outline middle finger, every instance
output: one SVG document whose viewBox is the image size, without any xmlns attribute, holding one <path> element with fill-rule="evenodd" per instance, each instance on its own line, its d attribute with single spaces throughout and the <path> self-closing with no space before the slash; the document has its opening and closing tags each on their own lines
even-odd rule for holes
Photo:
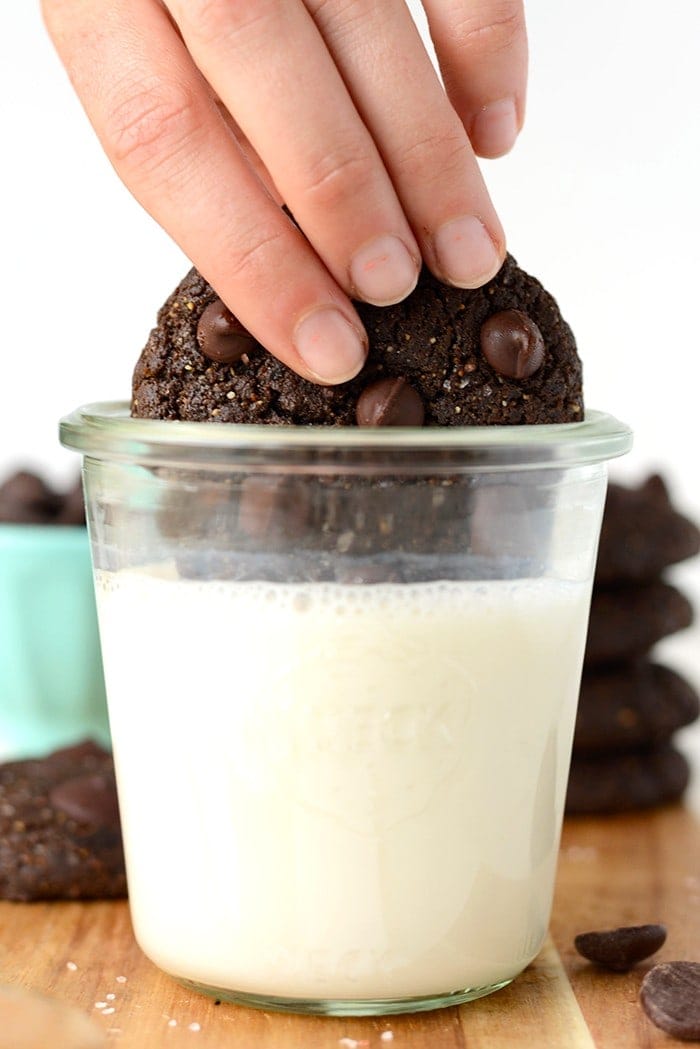
<svg viewBox="0 0 700 1049">
<path fill-rule="evenodd" d="M 403 299 L 416 285 L 421 253 L 373 139 L 363 123 L 316 26 L 301 0 L 257 0 L 253 5 L 222 0 L 166 0 L 197 66 L 231 113 L 267 167 L 275 183 L 303 231 L 340 285 L 353 296 L 382 306 Z"/>
</svg>

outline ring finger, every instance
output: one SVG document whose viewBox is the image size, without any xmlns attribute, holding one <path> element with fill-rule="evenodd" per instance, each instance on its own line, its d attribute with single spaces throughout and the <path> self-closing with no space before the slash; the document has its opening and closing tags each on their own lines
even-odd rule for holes
<svg viewBox="0 0 700 1049">
<path fill-rule="evenodd" d="M 339 0 L 305 0 L 352 94 L 356 107 L 378 145 L 405 211 L 420 242 L 423 257 L 439 278 L 463 287 L 479 287 L 498 271 L 505 255 L 504 234 L 486 188 L 464 126 L 447 97 L 430 60 L 404 0 L 355 0 L 353 22 L 347 23 L 347 4 Z"/>
</svg>

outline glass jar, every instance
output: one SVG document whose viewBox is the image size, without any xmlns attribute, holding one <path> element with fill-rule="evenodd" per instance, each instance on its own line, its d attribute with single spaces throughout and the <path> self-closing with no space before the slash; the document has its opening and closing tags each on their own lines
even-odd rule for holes
<svg viewBox="0 0 700 1049">
<path fill-rule="evenodd" d="M 219 425 L 130 419 L 125 404 L 87 406 L 62 421 L 62 442 L 82 453 L 101 636 L 135 935 L 146 954 L 171 976 L 218 997 L 264 1008 L 339 1014 L 393 1013 L 448 1006 L 479 997 L 510 982 L 538 954 L 548 926 L 596 551 L 606 486 L 606 460 L 629 449 L 631 432 L 611 417 L 592 412 L 581 424 L 536 427 L 372 430 Z"/>
</svg>

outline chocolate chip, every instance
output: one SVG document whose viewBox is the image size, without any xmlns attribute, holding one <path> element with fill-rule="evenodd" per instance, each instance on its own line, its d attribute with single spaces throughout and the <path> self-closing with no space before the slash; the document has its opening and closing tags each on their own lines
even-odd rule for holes
<svg viewBox="0 0 700 1049">
<path fill-rule="evenodd" d="M 50 804 L 76 822 L 104 826 L 117 823 L 119 816 L 116 788 L 114 780 L 109 777 L 97 773 L 71 778 L 53 787 L 49 796 Z"/>
<path fill-rule="evenodd" d="M 639 926 L 622 927 L 611 930 L 590 932 L 576 936 L 574 943 L 577 951 L 585 958 L 613 971 L 626 972 L 637 963 L 659 950 L 666 940 L 667 930 L 662 924 L 648 924 Z"/>
<path fill-rule="evenodd" d="M 233 364 L 254 348 L 255 344 L 253 337 L 238 321 L 221 300 L 217 298 L 204 309 L 197 326 L 197 341 L 202 353 L 208 358 L 216 363 L 225 364 Z"/>
<path fill-rule="evenodd" d="M 422 426 L 425 413 L 423 403 L 419 395 L 402 377 L 379 379 L 364 389 L 359 398 L 356 408 L 356 419 L 359 427 L 396 426 Z"/>
<path fill-rule="evenodd" d="M 493 315 L 487 319 L 481 327 L 480 342 L 483 355 L 496 372 L 506 377 L 521 380 L 531 377 L 543 364 L 545 355 L 545 346 L 543 337 L 537 325 L 524 313 L 518 310 L 506 310 Z"/>
<path fill-rule="evenodd" d="M 655 965 L 645 976 L 640 989 L 640 1000 L 643 1008 L 649 1018 L 657 1027 L 676 1038 L 686 1040 L 700 1040 L 700 962 L 674 961 Z"/>
</svg>

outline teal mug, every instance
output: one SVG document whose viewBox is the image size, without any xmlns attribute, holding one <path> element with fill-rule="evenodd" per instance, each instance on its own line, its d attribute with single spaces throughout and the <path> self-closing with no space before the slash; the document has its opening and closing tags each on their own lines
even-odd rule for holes
<svg viewBox="0 0 700 1049">
<path fill-rule="evenodd" d="M 109 731 L 87 532 L 84 527 L 1 523 L 0 528 L 0 757 L 5 760 L 40 755 L 87 737 L 108 745 Z"/>
</svg>

